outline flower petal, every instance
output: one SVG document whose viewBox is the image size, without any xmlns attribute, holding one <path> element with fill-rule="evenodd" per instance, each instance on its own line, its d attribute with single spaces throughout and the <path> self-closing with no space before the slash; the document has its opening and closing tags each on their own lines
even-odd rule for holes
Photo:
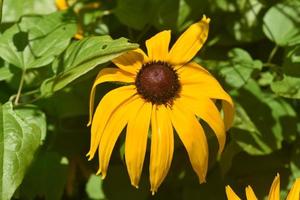
<svg viewBox="0 0 300 200">
<path fill-rule="evenodd" d="M 172 123 L 177 132 L 187 151 L 193 168 L 197 174 L 201 183 L 205 182 L 207 172 L 208 164 L 208 146 L 205 134 L 203 128 L 192 113 L 185 109 L 185 106 L 180 103 L 179 101 L 175 101 L 170 112 L 170 116 L 172 120 Z"/>
<path fill-rule="evenodd" d="M 280 200 L 280 178 L 279 174 L 277 174 L 271 186 L 268 197 L 268 200 Z"/>
<path fill-rule="evenodd" d="M 147 140 L 148 132 L 150 121 L 152 108 L 152 104 L 144 101 L 141 99 L 143 105 L 136 115 L 131 118 L 128 123 L 127 128 L 125 147 L 125 158 L 128 172 L 131 180 L 131 184 L 136 187 L 138 187 L 138 185 L 143 166 L 147 145 Z"/>
<path fill-rule="evenodd" d="M 247 186 L 245 190 L 246 192 L 246 196 L 247 200 L 257 200 L 257 198 L 252 188 L 250 187 L 252 186 Z"/>
<path fill-rule="evenodd" d="M 116 66 L 125 71 L 135 75 L 137 73 L 144 63 L 148 62 L 149 59 L 148 58 L 146 54 L 139 48 L 131 51 L 129 51 L 114 59 L 112 61 Z"/>
<path fill-rule="evenodd" d="M 166 176 L 170 167 L 173 155 L 174 147 L 174 140 L 172 124 L 168 115 L 167 108 L 163 105 L 154 105 L 153 107 L 151 121 L 152 130 L 151 139 L 150 167 L 150 181 L 152 194 L 154 194 L 157 190 Z"/>
<path fill-rule="evenodd" d="M 226 188 L 226 195 L 228 200 L 241 200 L 235 193 L 229 185 L 227 185 Z"/>
<path fill-rule="evenodd" d="M 169 49 L 169 45 L 171 37 L 171 31 L 167 30 L 168 31 L 163 31 L 157 34 L 146 41 L 147 52 L 150 60 L 153 61 L 162 61 L 166 60 L 168 53 Z"/>
<path fill-rule="evenodd" d="M 115 144 L 120 134 L 128 122 L 129 119 L 136 115 L 138 111 L 141 107 L 143 103 L 138 95 L 135 96 L 129 99 L 117 108 L 112 114 L 104 130 L 104 132 L 100 141 L 98 154 L 99 156 L 99 169 L 97 173 L 97 174 L 101 173 L 103 179 L 105 178 L 110 158 Z"/>
<path fill-rule="evenodd" d="M 181 65 L 181 66 L 189 62 L 196 54 L 201 48 L 205 42 L 207 38 L 209 29 L 209 23 L 210 19 L 203 16 L 202 20 L 192 25 L 180 36 L 171 49 L 169 54 L 168 57 L 168 61 L 173 65 Z"/>
<path fill-rule="evenodd" d="M 298 178 L 295 182 L 290 191 L 288 195 L 287 200 L 299 200 L 300 198 L 300 178 Z"/>
<path fill-rule="evenodd" d="M 88 126 L 91 124 L 94 106 L 94 101 L 96 89 L 96 86 L 102 83 L 107 82 L 119 82 L 134 83 L 135 80 L 133 75 L 128 73 L 125 71 L 115 68 L 103 68 L 98 74 L 96 78 L 92 87 L 90 95 L 89 110 L 89 119 Z"/>
<path fill-rule="evenodd" d="M 219 154 L 223 151 L 226 139 L 226 136 L 224 123 L 221 117 L 220 113 L 215 105 L 210 98 L 205 98 L 205 97 L 201 99 L 202 100 L 189 97 L 184 97 L 186 96 L 181 95 L 181 100 L 183 105 L 184 105 L 191 110 L 190 111 L 194 113 L 199 117 L 205 121 L 212 129 L 215 133 L 218 140 L 219 146 Z"/>
<path fill-rule="evenodd" d="M 203 97 L 208 97 L 212 99 L 219 99 L 223 100 L 224 119 L 226 131 L 231 127 L 234 117 L 234 106 L 231 98 L 223 89 L 216 79 L 205 70 L 201 69 L 196 63 L 189 63 L 178 70 L 180 81 L 182 85 L 182 89 L 181 93 L 186 96 L 189 96 L 195 98 L 203 99 Z"/>
<path fill-rule="evenodd" d="M 135 87 L 133 86 L 125 86 L 118 88 L 111 91 L 104 96 L 97 107 L 96 111 L 93 118 L 91 130 L 91 136 L 90 149 L 87 155 L 89 155 L 89 161 L 93 158 L 99 144 L 101 138 L 103 134 L 104 129 L 113 112 L 123 103 L 131 97 L 136 93 Z"/>
</svg>

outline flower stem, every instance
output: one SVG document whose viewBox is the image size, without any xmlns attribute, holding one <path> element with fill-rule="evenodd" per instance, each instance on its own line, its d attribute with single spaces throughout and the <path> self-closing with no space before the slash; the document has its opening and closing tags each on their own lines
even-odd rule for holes
<svg viewBox="0 0 300 200">
<path fill-rule="evenodd" d="M 277 51 L 279 47 L 277 44 L 272 50 L 269 55 L 268 60 L 267 58 L 267 63 L 271 63 L 271 62 Z"/>
<path fill-rule="evenodd" d="M 25 68 L 22 72 L 21 78 L 18 89 L 14 103 L 16 105 L 18 105 L 19 101 L 19 100 L 23 86 L 24 82 L 25 74 L 26 74 L 26 70 Z"/>
</svg>

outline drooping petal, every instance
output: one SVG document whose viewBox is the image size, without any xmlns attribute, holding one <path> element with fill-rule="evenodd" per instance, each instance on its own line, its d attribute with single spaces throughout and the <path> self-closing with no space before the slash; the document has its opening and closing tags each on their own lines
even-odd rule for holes
<svg viewBox="0 0 300 200">
<path fill-rule="evenodd" d="M 271 186 L 268 197 L 268 200 L 280 200 L 280 178 L 279 174 L 277 174 Z"/>
<path fill-rule="evenodd" d="M 189 63 L 178 70 L 180 81 L 182 85 L 182 89 L 181 94 L 192 97 L 201 99 L 204 97 L 208 97 L 212 99 L 219 99 L 223 100 L 224 121 L 226 130 L 230 128 L 232 124 L 234 116 L 234 106 L 231 98 L 223 89 L 216 79 L 206 71 L 198 67 L 197 63 Z"/>
<path fill-rule="evenodd" d="M 207 39 L 209 27 L 209 23 L 210 19 L 204 16 L 201 21 L 192 25 L 180 36 L 171 49 L 169 54 L 168 57 L 168 61 L 173 65 L 183 65 L 189 62 L 196 54 L 201 48 Z"/>
<path fill-rule="evenodd" d="M 288 195 L 287 200 L 299 200 L 300 198 L 300 178 L 298 178 L 295 182 L 290 191 Z"/>
<path fill-rule="evenodd" d="M 228 184 L 225 189 L 226 189 L 226 195 L 228 200 L 241 200 L 232 189 Z"/>
<path fill-rule="evenodd" d="M 122 70 L 115 68 L 103 68 L 98 74 L 94 82 L 90 93 L 89 112 L 89 119 L 88 126 L 91 124 L 94 106 L 94 101 L 96 89 L 96 86 L 102 83 L 107 82 L 117 82 L 134 83 L 135 80 L 133 75 Z"/>
<path fill-rule="evenodd" d="M 136 187 L 138 187 L 139 182 L 143 166 L 147 145 L 147 140 L 148 132 L 150 121 L 152 108 L 152 104 L 148 102 L 142 102 L 142 106 L 136 115 L 129 119 L 127 127 L 125 146 L 125 158 L 128 172 L 131 180 L 131 184 Z M 145 100 L 140 99 L 141 102 Z"/>
<path fill-rule="evenodd" d="M 125 71 L 135 75 L 137 73 L 144 63 L 148 62 L 149 59 L 148 58 L 146 54 L 139 48 L 131 51 L 129 51 L 114 59 L 112 61 L 116 66 Z"/>
<path fill-rule="evenodd" d="M 250 187 L 252 186 L 247 186 L 245 190 L 246 192 L 246 196 L 247 200 L 257 200 L 257 198 L 252 188 Z"/>
<path fill-rule="evenodd" d="M 104 179 L 106 175 L 108 166 L 113 149 L 116 142 L 121 132 L 124 128 L 128 122 L 129 119 L 136 115 L 138 111 L 141 107 L 143 104 L 139 96 L 136 95 L 120 105 L 112 114 L 106 126 L 100 141 L 98 154 L 99 152 L 99 169 L 97 173 L 97 174 L 101 173 L 102 178 Z"/>
<path fill-rule="evenodd" d="M 151 142 L 150 165 L 150 181 L 152 194 L 154 194 L 166 176 L 170 167 L 173 155 L 174 147 L 174 139 L 172 126 L 171 121 L 168 115 L 167 108 L 163 105 L 158 106 L 154 105 L 152 110 L 151 125 L 152 129 Z"/>
<path fill-rule="evenodd" d="M 208 164 L 208 146 L 206 138 L 204 131 L 202 127 L 194 115 L 188 110 L 184 108 L 186 107 L 179 102 L 180 101 L 175 101 L 170 112 L 170 116 L 172 120 L 172 123 L 178 134 L 188 153 L 192 166 L 194 170 L 197 174 L 201 183 L 205 182 Z"/>
<path fill-rule="evenodd" d="M 165 61 L 167 57 L 169 49 L 169 45 L 171 37 L 171 31 L 167 30 L 168 31 L 163 31 L 157 34 L 146 41 L 146 44 L 148 56 L 151 61 Z"/>
<path fill-rule="evenodd" d="M 111 91 L 104 96 L 97 107 L 96 111 L 93 118 L 91 130 L 91 136 L 90 149 L 87 155 L 89 155 L 89 161 L 93 158 L 99 144 L 101 138 L 103 134 L 104 129 L 113 112 L 123 103 L 131 97 L 136 93 L 135 87 L 133 86 L 125 86 L 118 88 Z"/>
<path fill-rule="evenodd" d="M 223 151 L 226 139 L 226 136 L 224 123 L 221 117 L 220 113 L 215 105 L 212 100 L 206 97 L 204 97 L 201 99 L 196 99 L 191 97 L 187 97 L 181 94 L 181 98 L 182 104 L 186 106 L 192 112 L 205 121 L 212 129 L 215 133 L 218 140 L 219 146 L 219 154 Z"/>
</svg>

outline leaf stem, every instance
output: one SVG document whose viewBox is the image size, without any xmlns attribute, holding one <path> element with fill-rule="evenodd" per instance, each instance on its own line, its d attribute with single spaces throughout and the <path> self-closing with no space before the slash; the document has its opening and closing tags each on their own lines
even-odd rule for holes
<svg viewBox="0 0 300 200">
<path fill-rule="evenodd" d="M 275 46 L 270 53 L 268 59 L 267 58 L 267 63 L 271 63 L 271 62 L 277 51 L 279 47 L 280 46 L 276 45 Z"/>
<path fill-rule="evenodd" d="M 22 72 L 21 78 L 18 89 L 14 103 L 16 105 L 18 105 L 19 101 L 19 100 L 23 86 L 24 82 L 25 74 L 26 74 L 26 70 L 25 68 Z"/>
</svg>

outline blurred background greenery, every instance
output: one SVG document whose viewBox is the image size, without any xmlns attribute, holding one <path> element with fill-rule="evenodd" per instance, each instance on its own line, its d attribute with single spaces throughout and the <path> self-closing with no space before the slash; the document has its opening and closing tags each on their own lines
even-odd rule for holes
<svg viewBox="0 0 300 200">
<path fill-rule="evenodd" d="M 68 0 L 68 8 L 58 10 L 54 0 L 4 0 L 0 30 L 0 172 L 0 199 L 44 199 L 48 200 L 71 199 L 99 199 L 103 200 L 136 199 L 140 200 L 153 199 L 191 200 L 202 199 L 225 199 L 225 186 L 229 184 L 243 198 L 245 185 L 252 185 L 259 199 L 265 198 L 274 177 L 278 171 L 281 176 L 281 194 L 284 198 L 295 178 L 300 177 L 300 28 L 300 0 L 122 0 Z M 201 19 L 203 14 L 211 18 L 209 39 L 195 60 L 214 74 L 233 98 L 236 106 L 236 115 L 233 127 L 229 130 L 227 143 L 222 156 L 217 157 L 217 145 L 216 138 L 206 125 L 202 122 L 207 130 L 210 150 L 209 170 L 206 183 L 200 185 L 189 163 L 186 152 L 177 137 L 174 158 L 169 174 L 155 196 L 149 192 L 148 172 L 149 158 L 145 161 L 142 179 L 138 190 L 131 186 L 124 162 L 124 133 L 119 140 L 114 151 L 107 176 L 104 181 L 94 175 L 97 170 L 97 159 L 88 162 L 85 156 L 89 146 L 89 129 L 86 125 L 88 116 L 88 101 L 90 88 L 99 69 L 112 65 L 109 61 L 124 52 L 135 48 L 139 45 L 144 49 L 144 41 L 162 29 L 172 29 L 173 40 L 191 24 Z M 116 87 L 116 84 L 104 84 L 98 87 L 98 100 L 109 90 Z"/>
</svg>

